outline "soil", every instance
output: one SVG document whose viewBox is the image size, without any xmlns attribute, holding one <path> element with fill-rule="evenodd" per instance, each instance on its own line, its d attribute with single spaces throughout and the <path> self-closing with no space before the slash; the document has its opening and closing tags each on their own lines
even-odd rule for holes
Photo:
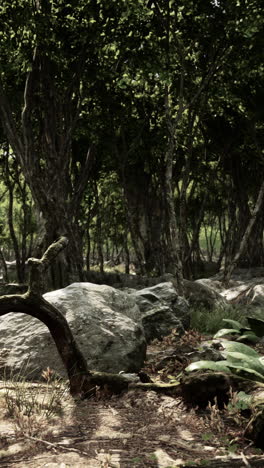
<svg viewBox="0 0 264 468">
<path fill-rule="evenodd" d="M 196 408 L 188 408 L 180 398 L 174 398 L 151 391 L 131 390 L 121 395 L 112 395 L 105 389 L 98 391 L 96 396 L 88 400 L 74 400 L 62 386 L 39 383 L 24 383 L 7 382 L 0 382 L 0 467 L 57 468 L 75 468 L 79 467 L 94 468 L 171 468 L 193 466 L 208 466 L 246 467 L 255 466 L 264 467 L 264 454 L 243 437 L 246 420 L 238 414 L 232 415 L 226 410 L 221 411 L 215 406 L 202 411 Z M 170 371 L 175 375 L 186 363 L 183 355 L 177 360 L 168 358 L 171 351 L 175 352 L 173 335 L 162 343 L 155 343 L 150 347 L 145 371 L 157 380 L 171 379 Z M 180 343 L 182 349 L 197 339 L 194 334 Z M 33 402 L 26 409 L 25 400 Z M 49 408 L 53 409 L 53 414 L 47 415 Z"/>
</svg>

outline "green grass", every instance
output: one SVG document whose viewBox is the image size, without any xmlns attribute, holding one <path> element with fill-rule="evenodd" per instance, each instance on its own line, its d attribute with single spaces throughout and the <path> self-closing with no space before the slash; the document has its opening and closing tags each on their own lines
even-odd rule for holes
<svg viewBox="0 0 264 468">
<path fill-rule="evenodd" d="M 220 329 L 224 327 L 224 322 L 221 320 L 225 318 L 236 320 L 247 326 L 247 322 L 244 309 L 236 307 L 230 307 L 227 309 L 216 309 L 212 311 L 209 311 L 205 309 L 193 309 L 191 313 L 191 328 L 205 334 L 214 334 Z"/>
</svg>

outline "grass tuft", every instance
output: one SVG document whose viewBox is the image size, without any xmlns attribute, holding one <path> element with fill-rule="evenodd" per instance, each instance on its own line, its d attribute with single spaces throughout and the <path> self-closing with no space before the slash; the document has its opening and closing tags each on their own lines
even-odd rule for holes
<svg viewBox="0 0 264 468">
<path fill-rule="evenodd" d="M 226 318 L 236 320 L 244 325 L 248 325 L 245 315 L 245 311 L 240 308 L 236 307 L 231 307 L 227 309 L 215 309 L 214 311 L 210 311 L 206 309 L 193 309 L 191 313 L 191 328 L 201 333 L 206 334 L 215 334 L 219 329 L 223 328 L 223 319 Z"/>
<path fill-rule="evenodd" d="M 49 368 L 42 372 L 42 376 L 45 382 L 36 384 L 27 381 L 21 372 L 18 374 L 10 376 L 8 379 L 4 379 L 3 392 L 4 404 L 6 412 L 6 417 L 11 418 L 14 425 L 16 434 L 20 435 L 35 436 L 41 433 L 53 417 L 62 415 L 62 403 L 67 392 L 67 388 L 64 382 Z"/>
</svg>

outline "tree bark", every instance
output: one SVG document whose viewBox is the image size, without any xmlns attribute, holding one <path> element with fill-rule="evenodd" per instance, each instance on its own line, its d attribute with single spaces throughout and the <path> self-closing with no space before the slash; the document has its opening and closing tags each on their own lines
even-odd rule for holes
<svg viewBox="0 0 264 468">
<path fill-rule="evenodd" d="M 81 100 L 79 74 L 74 72 L 68 88 L 59 93 L 56 87 L 56 73 L 48 56 L 40 50 L 35 49 L 32 59 L 32 68 L 28 73 L 24 90 L 24 103 L 21 115 L 21 122 L 20 129 L 14 118 L 12 110 L 2 82 L 0 80 L 0 116 L 8 141 L 21 167 L 35 202 L 45 222 L 45 234 L 40 247 L 46 249 L 49 244 L 65 234 L 69 240 L 69 249 L 52 266 L 53 287 L 62 287 L 68 284 L 74 277 L 81 281 L 84 279 L 83 274 L 82 235 L 78 226 L 79 212 L 84 191 L 86 187 L 93 156 L 90 149 L 87 153 L 87 157 L 81 161 L 79 171 L 74 180 L 71 175 L 72 153 L 72 133 L 78 119 Z"/>
<path fill-rule="evenodd" d="M 254 227 L 259 215 L 261 212 L 263 206 L 264 194 L 264 181 L 261 185 L 256 203 L 250 219 L 247 227 L 241 241 L 237 252 L 233 258 L 227 266 L 224 275 L 224 283 L 229 284 L 231 276 L 247 246 Z"/>
<path fill-rule="evenodd" d="M 3 251 L 0 247 L 0 261 L 2 265 L 3 273 L 3 279 L 5 283 L 7 283 L 9 282 L 8 271 L 4 255 Z"/>
</svg>

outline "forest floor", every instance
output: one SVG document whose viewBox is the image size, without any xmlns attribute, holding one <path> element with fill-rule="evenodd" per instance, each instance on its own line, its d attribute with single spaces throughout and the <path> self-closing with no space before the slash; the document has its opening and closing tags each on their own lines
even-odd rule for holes
<svg viewBox="0 0 264 468">
<path fill-rule="evenodd" d="M 179 398 L 174 398 L 151 391 L 131 390 L 121 395 L 110 395 L 107 390 L 100 390 L 96 396 L 89 400 L 77 401 L 71 398 L 62 386 L 42 384 L 5 381 L 0 383 L 0 468 L 8 467 L 49 468 L 75 468 L 79 467 L 94 468 L 168 468 L 185 467 L 200 463 L 200 466 L 217 466 L 236 467 L 250 467 L 255 459 L 258 467 L 264 467 L 264 454 L 243 437 L 246 421 L 239 412 L 226 409 L 220 411 L 217 405 L 201 410 L 186 407 L 185 403 Z M 193 346 L 199 338 L 195 332 L 191 332 L 179 343 L 182 355 L 177 351 L 177 359 L 168 359 L 168 355 L 175 350 L 175 338 L 173 334 L 160 343 L 153 343 L 148 350 L 148 359 L 145 370 L 154 380 L 169 381 L 172 375 L 177 375 L 186 364 L 185 352 L 186 346 Z"/>
</svg>

